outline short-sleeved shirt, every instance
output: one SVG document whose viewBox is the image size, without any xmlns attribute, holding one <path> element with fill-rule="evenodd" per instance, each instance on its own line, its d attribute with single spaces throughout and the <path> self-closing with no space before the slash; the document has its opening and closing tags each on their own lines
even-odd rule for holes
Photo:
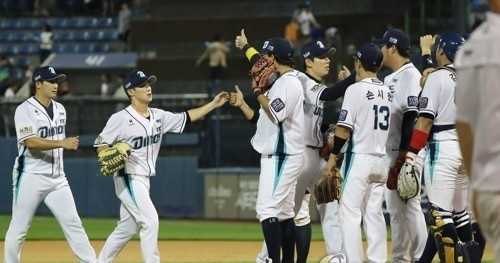
<svg viewBox="0 0 500 263">
<path fill-rule="evenodd" d="M 430 115 L 433 119 L 433 128 L 443 127 L 442 131 L 432 133 L 433 135 L 431 139 L 436 141 L 451 140 L 458 140 L 456 130 L 454 127 L 456 119 L 455 92 L 456 82 L 456 75 L 453 65 L 448 65 L 447 68 L 441 68 L 429 74 L 426 83 L 419 99 L 419 114 L 425 114 Z"/>
<path fill-rule="evenodd" d="M 63 153 L 63 148 L 58 148 L 44 151 L 30 150 L 25 146 L 25 141 L 30 138 L 37 137 L 49 140 L 61 140 L 65 138 L 66 115 L 66 111 L 63 105 L 53 100 L 49 105 L 52 109 L 52 118 L 44 106 L 35 98 L 31 97 L 19 105 L 16 109 L 14 117 L 17 138 L 18 152 L 18 156 L 16 159 L 14 169 L 21 173 L 25 172 L 37 174 L 45 174 L 53 177 L 64 176 Z"/>
<path fill-rule="evenodd" d="M 255 133 L 251 140 L 251 144 L 256 151 L 263 155 L 288 155 L 301 154 L 304 150 L 305 146 L 304 141 L 304 98 L 302 86 L 298 78 L 300 72 L 293 70 L 284 74 L 277 79 L 271 88 L 266 94 L 269 100 L 269 110 L 272 114 L 271 119 L 262 108 L 259 111 L 259 118 L 257 122 L 257 128 Z"/>
<path fill-rule="evenodd" d="M 352 130 L 352 132 L 347 150 L 349 152 L 361 154 L 370 154 L 380 156 L 386 155 L 386 145 L 391 124 L 391 102 L 393 98 L 389 88 L 383 84 L 383 82 L 377 79 L 367 78 L 353 84 L 347 89 L 339 115 L 337 126 L 343 126 Z"/>
<path fill-rule="evenodd" d="M 156 162 L 161 145 L 162 137 L 165 133 L 182 133 L 184 129 L 187 119 L 187 112 L 178 113 L 174 113 L 155 108 L 149 108 L 149 119 L 138 113 L 132 106 L 128 107 L 112 115 L 109 119 L 106 125 L 94 142 L 94 147 L 98 147 L 106 145 L 112 145 L 118 142 L 123 142 L 127 143 L 131 146 L 132 150 L 126 163 L 125 172 L 129 174 L 148 176 L 153 176 L 156 174 L 155 169 Z"/>
<path fill-rule="evenodd" d="M 384 83 L 390 90 L 393 96 L 391 118 L 391 127 L 389 133 L 389 138 L 387 142 L 387 149 L 388 153 L 394 152 L 399 150 L 400 143 L 401 141 L 403 116 L 406 112 L 418 110 L 418 97 L 421 91 L 420 82 L 421 75 L 417 68 L 411 63 L 407 63 L 394 72 L 384 78 Z"/>
<path fill-rule="evenodd" d="M 457 120 L 470 124 L 474 138 L 474 143 L 471 178 L 472 188 L 483 191 L 500 191 L 500 133 L 498 129 L 500 125 L 500 91 L 499 87 L 500 77 L 500 51 L 498 47 L 500 43 L 500 14 L 488 13 L 486 21 L 474 31 L 469 39 L 461 48 L 457 54 L 455 61 L 457 72 L 456 103 L 457 111 Z"/>
<path fill-rule="evenodd" d="M 321 93 L 328 87 L 323 84 L 316 81 L 310 77 L 303 73 L 299 73 L 299 79 L 302 85 L 303 90 L 304 94 L 304 134 L 304 138 L 306 146 L 319 147 L 323 147 L 323 137 L 321 131 L 321 125 L 323 121 L 324 101 L 320 100 Z"/>
</svg>

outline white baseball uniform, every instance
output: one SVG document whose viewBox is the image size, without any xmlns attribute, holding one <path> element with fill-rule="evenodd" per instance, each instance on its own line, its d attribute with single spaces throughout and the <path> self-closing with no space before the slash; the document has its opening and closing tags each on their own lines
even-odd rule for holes
<svg viewBox="0 0 500 263">
<path fill-rule="evenodd" d="M 304 97 L 301 85 L 298 79 L 299 71 L 293 70 L 281 75 L 266 94 L 269 99 L 269 110 L 272 116 L 268 116 L 264 110 L 260 108 L 256 132 L 251 141 L 253 148 L 261 154 L 261 168 L 259 180 L 259 187 L 256 207 L 257 217 L 261 222 L 268 218 L 276 217 L 281 221 L 294 217 L 294 198 L 297 179 L 302 170 L 304 146 L 304 114 L 303 105 Z"/>
<path fill-rule="evenodd" d="M 471 188 L 475 197 L 473 206 L 478 213 L 477 218 L 483 232 L 490 243 L 495 253 L 495 262 L 500 263 L 500 215 L 500 182 L 499 171 L 500 157 L 498 150 L 500 139 L 498 128 L 500 121 L 499 108 L 500 108 L 498 83 L 500 68 L 500 55 L 498 47 L 500 40 L 500 17 L 498 13 L 488 12 L 486 21 L 474 31 L 469 39 L 458 52 L 455 61 L 457 68 L 457 85 L 456 90 L 457 120 L 470 124 L 474 138 L 471 175 Z"/>
<path fill-rule="evenodd" d="M 5 239 L 5 263 L 21 262 L 21 249 L 24 242 L 33 217 L 42 200 L 51 211 L 62 228 L 66 238 L 73 252 L 78 258 L 80 262 L 96 262 L 96 256 L 83 227 L 76 208 L 72 193 L 64 172 L 63 161 L 63 149 L 59 148 L 43 151 L 31 150 L 26 147 L 25 140 L 36 137 L 48 140 L 60 140 L 65 139 L 66 111 L 62 104 L 52 100 L 48 107 L 52 107 L 52 118 L 47 110 L 35 97 L 31 97 L 19 105 L 16 109 L 14 118 L 18 145 L 18 152 L 13 171 L 13 194 L 12 217 Z"/>
<path fill-rule="evenodd" d="M 116 195 L 121 200 L 120 213 L 120 220 L 115 229 L 108 238 L 98 258 L 100 263 L 112 262 L 117 255 L 130 239 L 139 231 L 141 248 L 144 261 L 148 263 L 160 263 L 160 257 L 158 247 L 158 237 L 159 221 L 157 212 L 151 200 L 149 193 L 150 186 L 149 177 L 156 174 L 155 168 L 163 134 L 168 132 L 175 133 L 182 133 L 188 119 L 187 113 L 174 113 L 154 108 L 149 108 L 149 119 L 137 112 L 132 106 L 128 107 L 112 115 L 103 130 L 97 138 L 94 147 L 99 147 L 107 145 L 112 145 L 118 142 L 125 142 L 132 146 L 132 150 L 127 160 L 126 167 L 113 177 Z"/>
<path fill-rule="evenodd" d="M 368 262 L 387 262 L 386 227 L 382 211 L 383 191 L 387 175 L 387 167 L 380 165 L 386 153 L 386 145 L 389 132 L 392 96 L 388 88 L 378 79 L 366 78 L 352 85 L 347 89 L 337 123 L 337 127 L 341 126 L 349 128 L 352 132 L 342 165 L 341 171 L 344 181 L 340 209 L 343 242 L 349 263 L 359 263 L 364 261 L 364 256 L 360 223 L 369 206 L 377 207 L 380 213 L 371 215 L 379 220 L 372 219 L 368 231 L 375 231 L 381 237 L 376 244 L 369 244 L 372 253 L 368 255 Z M 378 225 L 372 224 L 378 221 Z M 372 243 L 372 239 L 367 240 Z"/>
<path fill-rule="evenodd" d="M 452 65 L 448 65 L 449 69 L 441 69 L 429 74 L 420 98 L 419 109 L 420 114 L 426 114 L 433 117 L 433 124 L 427 148 L 427 153 L 424 166 L 425 170 L 424 174 L 426 185 L 426 189 L 430 202 L 440 208 L 450 212 L 461 212 L 465 210 L 467 205 L 467 195 L 468 181 L 463 169 L 461 152 L 455 127 L 456 114 L 455 97 L 456 75 Z"/>
<path fill-rule="evenodd" d="M 398 191 L 386 189 L 385 197 L 388 210 L 390 214 L 390 219 L 392 239 L 392 254 L 393 262 L 410 262 L 419 258 L 424 250 L 427 237 L 427 229 L 424 215 L 421 208 L 421 199 L 419 194 L 404 204 L 397 192 Z M 387 167 L 391 167 L 397 159 L 401 140 L 402 133 L 403 115 L 409 111 L 417 111 L 418 103 L 418 97 L 421 90 L 419 86 L 421 75 L 417 68 L 411 63 L 407 63 L 384 79 L 385 85 L 389 87 L 394 98 L 392 102 L 391 123 L 387 145 L 387 157 L 385 163 Z M 421 159 L 417 161 L 421 164 Z"/>
</svg>

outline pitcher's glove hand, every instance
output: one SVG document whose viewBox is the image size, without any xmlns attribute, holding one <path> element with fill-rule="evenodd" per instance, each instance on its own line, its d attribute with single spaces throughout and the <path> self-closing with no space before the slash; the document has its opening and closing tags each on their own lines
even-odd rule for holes
<svg viewBox="0 0 500 263">
<path fill-rule="evenodd" d="M 401 168 L 397 182 L 397 190 L 399 195 L 403 201 L 407 201 L 412 198 L 416 196 L 420 193 L 420 173 L 418 168 L 417 168 L 415 163 L 417 156 L 415 153 L 409 152 L 408 151 L 405 162 Z"/>
<path fill-rule="evenodd" d="M 129 144 L 123 142 L 119 142 L 110 147 L 99 152 L 98 156 L 98 160 L 100 168 L 100 173 L 104 176 L 108 176 L 112 175 L 119 170 L 124 168 L 127 159 L 130 153 L 131 148 L 130 148 Z"/>
<path fill-rule="evenodd" d="M 342 179 L 339 171 L 336 167 L 332 176 L 323 176 L 318 182 L 315 186 L 314 190 L 314 194 L 317 202 L 317 204 L 321 204 L 335 201 L 335 200 L 339 201 L 341 196 Z"/>
<path fill-rule="evenodd" d="M 252 67 L 250 71 L 250 75 L 252 80 L 252 84 L 251 87 L 254 93 L 258 95 L 265 93 L 271 87 L 274 82 L 278 77 L 278 73 L 276 67 L 276 66 L 272 60 L 261 56 L 255 63 Z"/>
</svg>

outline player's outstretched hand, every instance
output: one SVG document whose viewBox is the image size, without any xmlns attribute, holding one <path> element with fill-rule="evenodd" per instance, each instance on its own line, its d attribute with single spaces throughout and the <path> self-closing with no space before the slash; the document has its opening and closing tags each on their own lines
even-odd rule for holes
<svg viewBox="0 0 500 263">
<path fill-rule="evenodd" d="M 238 85 L 235 85 L 235 90 L 234 92 L 230 92 L 230 97 L 229 101 L 230 105 L 236 107 L 240 107 L 242 106 L 244 102 L 244 98 L 243 94 L 239 88 Z"/>
<path fill-rule="evenodd" d="M 79 137 L 77 136 L 75 137 L 69 137 L 62 140 L 62 148 L 68 150 L 77 150 L 79 146 Z"/>
<path fill-rule="evenodd" d="M 242 28 L 240 34 L 236 36 L 235 41 L 235 45 L 238 49 L 242 50 L 248 43 L 248 42 L 247 38 L 245 34 L 245 30 L 243 29 Z"/>
<path fill-rule="evenodd" d="M 434 43 L 435 39 L 432 35 L 425 35 L 420 37 L 420 46 L 422 54 L 423 55 L 430 55 L 431 53 L 431 49 Z"/>
<path fill-rule="evenodd" d="M 345 66 L 343 65 L 341 70 L 338 73 L 338 79 L 342 81 L 343 80 L 349 77 L 351 74 L 350 70 Z"/>
<path fill-rule="evenodd" d="M 228 101 L 230 96 L 228 92 L 224 91 L 216 95 L 212 101 L 213 104 L 214 102 L 215 107 L 218 108 L 222 106 Z"/>
</svg>

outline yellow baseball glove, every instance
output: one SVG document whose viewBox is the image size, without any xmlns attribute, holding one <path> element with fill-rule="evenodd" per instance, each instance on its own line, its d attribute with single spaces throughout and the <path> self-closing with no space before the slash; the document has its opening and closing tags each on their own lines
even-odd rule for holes
<svg viewBox="0 0 500 263">
<path fill-rule="evenodd" d="M 100 173 L 104 176 L 108 176 L 112 175 L 119 170 L 124 168 L 127 159 L 130 153 L 131 148 L 128 144 L 123 142 L 119 142 L 110 147 L 99 152 L 98 156 L 98 160 L 100 168 Z"/>
</svg>

